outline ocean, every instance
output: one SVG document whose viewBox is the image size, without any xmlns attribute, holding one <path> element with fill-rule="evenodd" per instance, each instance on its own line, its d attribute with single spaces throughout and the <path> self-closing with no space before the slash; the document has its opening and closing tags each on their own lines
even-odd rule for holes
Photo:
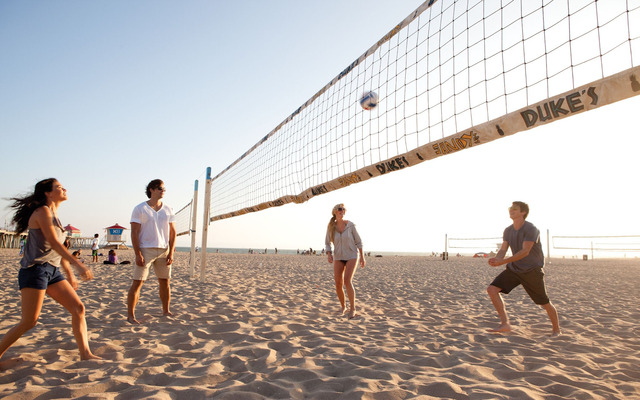
<svg viewBox="0 0 640 400">
<path fill-rule="evenodd" d="M 253 254 L 266 254 L 275 254 L 275 248 L 269 248 L 254 249 L 248 248 L 207 248 L 207 253 L 217 253 L 215 252 L 231 254 L 247 254 L 253 251 Z M 382 256 L 428 256 L 433 255 L 429 252 L 400 252 L 378 251 L 366 251 L 364 255 L 373 256 L 379 255 Z M 304 251 L 308 251 L 310 249 L 278 249 L 278 254 L 303 254 Z M 176 247 L 176 251 L 183 252 L 190 252 L 190 247 L 180 247 Z M 322 248 L 313 250 L 318 254 L 322 254 Z M 195 247 L 198 252 L 200 247 Z"/>
</svg>

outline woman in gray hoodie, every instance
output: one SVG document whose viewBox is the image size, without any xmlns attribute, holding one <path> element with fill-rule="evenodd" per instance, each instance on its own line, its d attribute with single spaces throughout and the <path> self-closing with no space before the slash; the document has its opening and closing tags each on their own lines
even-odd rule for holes
<svg viewBox="0 0 640 400">
<path fill-rule="evenodd" d="M 349 315 L 349 319 L 355 318 L 357 314 L 355 302 L 355 292 L 352 281 L 359 258 L 359 263 L 362 268 L 367 264 L 364 257 L 362 241 L 353 222 L 344 219 L 346 211 L 344 204 L 339 204 L 333 207 L 332 213 L 332 217 L 328 224 L 325 242 L 325 250 L 328 257 L 328 262 L 334 264 L 334 277 L 336 286 L 336 290 L 341 306 L 340 315 L 344 315 L 346 311 L 345 297 L 343 287 L 345 285 L 350 304 Z M 333 253 L 331 247 L 332 242 L 334 248 Z"/>
</svg>

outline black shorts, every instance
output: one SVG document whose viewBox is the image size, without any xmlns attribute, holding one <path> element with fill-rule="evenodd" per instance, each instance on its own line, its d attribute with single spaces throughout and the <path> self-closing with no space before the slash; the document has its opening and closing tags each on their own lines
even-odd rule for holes
<svg viewBox="0 0 640 400">
<path fill-rule="evenodd" d="M 517 273 L 507 268 L 492 281 L 491 285 L 500 288 L 502 293 L 507 294 L 513 289 L 521 284 L 534 303 L 540 305 L 548 304 L 550 301 L 547 295 L 544 280 L 544 272 L 542 267 L 522 273 Z"/>
<path fill-rule="evenodd" d="M 32 288 L 42 290 L 46 290 L 48 286 L 64 280 L 66 279 L 60 272 L 59 268 L 47 263 L 39 264 L 26 268 L 21 268 L 18 277 L 20 290 L 24 288 Z"/>
</svg>

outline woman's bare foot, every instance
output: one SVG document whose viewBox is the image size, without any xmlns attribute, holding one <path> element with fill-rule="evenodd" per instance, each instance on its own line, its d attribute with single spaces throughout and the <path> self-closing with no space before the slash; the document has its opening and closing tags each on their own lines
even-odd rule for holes
<svg viewBox="0 0 640 400">
<path fill-rule="evenodd" d="M 0 361 L 0 371 L 4 371 L 13 368 L 24 360 L 21 358 L 15 358 L 11 359 Z"/>
<path fill-rule="evenodd" d="M 351 309 L 349 312 L 349 319 L 353 319 L 353 318 L 357 317 L 357 313 L 355 309 Z"/>
<path fill-rule="evenodd" d="M 345 314 L 347 310 L 346 307 L 343 306 L 339 311 L 338 314 L 340 316 L 346 315 Z"/>
<path fill-rule="evenodd" d="M 511 327 L 509 323 L 503 323 L 505 324 L 501 324 L 498 328 L 494 329 L 490 329 L 487 331 L 492 332 L 500 333 L 503 332 L 512 332 Z"/>
<path fill-rule="evenodd" d="M 103 360 L 103 358 L 95 355 L 90 352 L 84 355 L 81 355 L 81 360 Z"/>
<path fill-rule="evenodd" d="M 169 311 L 165 312 L 163 312 L 163 316 L 173 316 L 173 314 Z"/>
<path fill-rule="evenodd" d="M 130 324 L 133 324 L 136 325 L 141 323 L 135 319 L 137 318 L 133 317 L 128 317 L 127 320 Z"/>
</svg>

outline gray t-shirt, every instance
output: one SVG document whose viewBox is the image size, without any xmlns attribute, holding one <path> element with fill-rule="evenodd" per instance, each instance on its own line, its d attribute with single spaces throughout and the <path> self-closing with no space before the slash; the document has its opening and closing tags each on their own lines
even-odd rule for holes
<svg viewBox="0 0 640 400">
<path fill-rule="evenodd" d="M 57 252 L 53 250 L 51 246 L 40 229 L 33 229 L 29 228 L 28 235 L 23 256 L 20 261 L 21 268 L 28 268 L 34 265 L 48 263 L 56 267 L 60 267 L 62 257 Z M 53 217 L 54 232 L 55 232 L 58 242 L 63 243 L 66 237 L 66 234 L 59 220 L 55 217 Z"/>
<path fill-rule="evenodd" d="M 529 254 L 524 258 L 515 262 L 509 263 L 506 267 L 515 272 L 526 272 L 536 268 L 540 268 L 544 266 L 544 257 L 540 240 L 540 231 L 531 223 L 525 220 L 525 224 L 517 230 L 511 225 L 505 229 L 502 239 L 508 243 L 513 255 L 519 252 L 523 247 L 523 243 L 527 241 L 535 242 Z"/>
</svg>

